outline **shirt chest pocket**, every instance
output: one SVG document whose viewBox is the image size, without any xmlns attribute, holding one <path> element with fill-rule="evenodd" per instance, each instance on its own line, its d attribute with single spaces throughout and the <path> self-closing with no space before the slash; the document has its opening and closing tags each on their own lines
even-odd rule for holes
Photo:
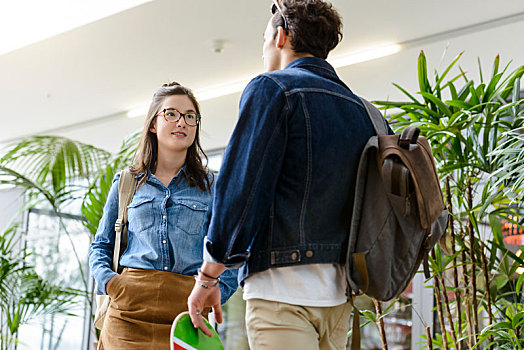
<svg viewBox="0 0 524 350">
<path fill-rule="evenodd" d="M 139 196 L 135 195 L 132 200 L 128 207 L 128 214 L 129 230 L 133 232 L 137 232 L 147 230 L 151 228 L 154 224 L 153 200 L 153 196 Z"/>
<path fill-rule="evenodd" d="M 188 234 L 193 235 L 202 235 L 203 233 L 204 225 L 207 225 L 207 218 L 206 213 L 208 210 L 208 205 L 205 203 L 193 200 L 185 199 L 180 199 L 176 201 L 178 214 L 177 218 L 176 227 Z"/>
</svg>

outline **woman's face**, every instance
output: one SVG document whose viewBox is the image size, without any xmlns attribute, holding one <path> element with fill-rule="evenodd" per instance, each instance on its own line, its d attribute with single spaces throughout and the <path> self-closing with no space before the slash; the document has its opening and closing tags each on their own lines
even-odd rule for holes
<svg viewBox="0 0 524 350">
<path fill-rule="evenodd" d="M 176 122 L 169 122 L 164 118 L 163 109 L 174 109 L 184 114 L 189 113 L 196 113 L 195 107 L 187 95 L 172 95 L 165 98 L 160 108 L 156 118 L 150 131 L 157 134 L 159 152 L 161 148 L 166 151 L 186 151 L 194 142 L 197 129 L 197 126 L 191 126 L 186 124 L 184 117 L 181 116 Z"/>
</svg>

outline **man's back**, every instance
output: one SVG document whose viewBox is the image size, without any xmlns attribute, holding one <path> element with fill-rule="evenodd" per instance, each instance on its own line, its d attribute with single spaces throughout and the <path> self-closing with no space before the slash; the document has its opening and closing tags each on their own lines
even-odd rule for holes
<svg viewBox="0 0 524 350">
<path fill-rule="evenodd" d="M 321 0 L 272 0 L 271 13 L 263 38 L 262 56 L 267 73 L 252 80 L 245 89 L 240 102 L 240 117 L 226 150 L 220 174 L 216 184 L 212 218 L 205 243 L 204 262 L 197 278 L 211 284 L 226 268 L 240 267 L 239 280 L 245 282 L 246 322 L 250 347 L 254 349 L 315 349 L 330 350 L 346 348 L 351 306 L 345 295 L 346 284 L 341 263 L 344 258 L 343 245 L 348 232 L 355 180 L 360 152 L 373 130 L 360 101 L 338 78 L 334 70 L 325 60 L 342 38 L 342 22 L 338 13 L 329 2 Z M 196 285 L 188 302 L 193 324 L 207 332 L 197 313 L 211 304 L 221 319 L 218 290 Z"/>
<path fill-rule="evenodd" d="M 349 225 L 355 179 L 360 153 L 368 138 L 373 134 L 372 127 L 359 100 L 338 78 L 333 69 L 324 59 L 305 57 L 293 61 L 283 70 L 266 73 L 254 79 L 245 90 L 240 105 L 240 118 L 227 149 L 227 155 L 217 185 L 217 192 L 213 227 L 221 227 L 220 232 L 237 232 L 238 248 L 250 245 L 245 239 L 256 237 L 250 249 L 250 257 L 241 277 L 274 267 L 316 263 L 340 263 L 342 255 L 342 244 L 345 239 Z M 230 251 L 230 255 L 243 254 L 243 250 L 236 250 L 235 243 Z M 234 159 L 238 164 L 240 158 L 243 167 L 227 164 Z M 221 212 L 222 208 L 231 208 L 226 212 Z"/>
</svg>

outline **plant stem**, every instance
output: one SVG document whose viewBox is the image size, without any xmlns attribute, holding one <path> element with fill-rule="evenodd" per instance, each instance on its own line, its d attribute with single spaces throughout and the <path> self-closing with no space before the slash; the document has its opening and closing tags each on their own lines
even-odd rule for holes
<svg viewBox="0 0 524 350">
<path fill-rule="evenodd" d="M 471 177 L 468 177 L 467 184 L 467 197 L 469 214 L 468 216 L 469 228 L 470 250 L 471 264 L 472 270 L 471 275 L 472 297 L 472 308 L 474 331 L 474 343 L 478 342 L 477 341 L 477 335 L 479 332 L 478 319 L 477 296 L 476 272 L 475 243 L 473 223 L 471 219 L 473 205 L 473 199 L 472 190 Z"/>
<path fill-rule="evenodd" d="M 449 214 L 449 227 L 451 239 L 451 246 L 453 258 L 453 282 L 455 298 L 455 303 L 457 310 L 457 338 L 460 339 L 462 338 L 461 297 L 459 288 L 458 269 L 458 257 L 454 254 L 456 254 L 456 241 L 454 227 L 453 207 L 452 202 L 450 184 L 449 177 L 447 177 L 445 181 L 446 201 Z M 462 342 L 459 342 L 457 349 L 462 350 Z"/>
<path fill-rule="evenodd" d="M 432 350 L 433 348 L 432 343 L 432 339 L 429 325 L 428 327 L 425 328 L 426 332 L 427 342 L 428 346 L 428 350 Z"/>
<path fill-rule="evenodd" d="M 434 280 L 434 291 L 438 314 L 442 334 L 443 344 L 444 349 L 449 349 L 448 343 L 447 336 L 446 326 L 444 320 L 442 306 L 441 295 L 438 278 L 437 277 L 437 276 L 438 271 L 435 275 Z M 435 260 L 435 254 L 434 249 L 431 253 L 434 260 Z"/>
<path fill-rule="evenodd" d="M 377 318 L 377 325 L 379 329 L 380 337 L 381 335 L 382 346 L 383 350 L 388 350 L 388 348 L 385 331 L 384 324 L 382 316 L 381 318 L 382 312 L 381 303 L 374 299 L 373 300 L 375 307 Z"/>
<path fill-rule="evenodd" d="M 466 319 L 468 327 L 468 344 L 470 349 L 473 348 L 473 329 L 471 316 L 470 297 L 469 293 L 465 292 L 465 307 Z M 467 258 L 464 248 L 461 253 L 461 259 L 463 264 L 462 269 L 464 283 L 466 290 L 469 286 L 469 280 L 467 270 Z"/>
<path fill-rule="evenodd" d="M 442 294 L 444 299 L 444 303 L 446 310 L 446 315 L 451 329 L 450 333 L 456 350 L 457 348 L 458 350 L 458 345 L 457 338 L 455 333 L 455 329 L 454 324 L 452 318 L 452 313 L 450 307 L 449 300 L 447 294 L 446 287 L 444 281 L 443 275 L 439 273 L 439 281 L 442 286 Z"/>
<path fill-rule="evenodd" d="M 484 278 L 485 287 L 487 299 L 487 308 L 489 319 L 489 325 L 493 324 L 493 318 L 491 300 L 491 295 L 489 277 L 489 273 L 485 254 L 484 249 L 484 245 L 482 241 L 481 244 L 481 255 L 480 253 L 482 265 Z M 494 341 L 492 334 L 489 338 L 489 342 L 492 343 Z M 493 345 L 491 345 L 489 349 L 493 349 Z"/>
</svg>

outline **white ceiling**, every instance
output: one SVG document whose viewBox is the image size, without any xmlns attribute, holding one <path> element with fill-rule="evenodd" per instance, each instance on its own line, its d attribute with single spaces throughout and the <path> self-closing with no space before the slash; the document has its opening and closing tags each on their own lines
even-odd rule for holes
<svg viewBox="0 0 524 350">
<path fill-rule="evenodd" d="M 125 114 L 128 110 L 149 101 L 154 91 L 164 82 L 175 80 L 196 90 L 203 89 L 253 77 L 263 69 L 261 57 L 262 34 L 269 17 L 270 0 L 156 0 L 0 56 L 0 145 L 25 136 L 42 133 L 64 135 L 114 151 L 126 135 L 142 126 L 143 118 L 128 119 Z M 358 93 L 370 99 L 394 98 L 399 96 L 390 82 L 397 82 L 411 89 L 416 89 L 416 64 L 419 51 L 423 48 L 430 61 L 428 66 L 436 68 L 447 45 L 446 63 L 460 52 L 466 50 L 460 64 L 476 76 L 477 57 L 481 58 L 487 73 L 495 55 L 500 52 L 503 64 L 514 58 L 513 68 L 523 63 L 524 2 L 520 0 L 493 1 L 489 0 L 373 0 L 364 1 L 332 0 L 344 19 L 344 39 L 332 55 L 335 56 L 385 43 L 400 43 L 403 48 L 398 54 L 367 62 L 337 69 L 342 78 Z M 211 149 L 225 146 L 237 117 L 239 93 L 202 102 L 204 148 Z M 226 40 L 222 54 L 213 52 L 213 40 Z"/>
</svg>

